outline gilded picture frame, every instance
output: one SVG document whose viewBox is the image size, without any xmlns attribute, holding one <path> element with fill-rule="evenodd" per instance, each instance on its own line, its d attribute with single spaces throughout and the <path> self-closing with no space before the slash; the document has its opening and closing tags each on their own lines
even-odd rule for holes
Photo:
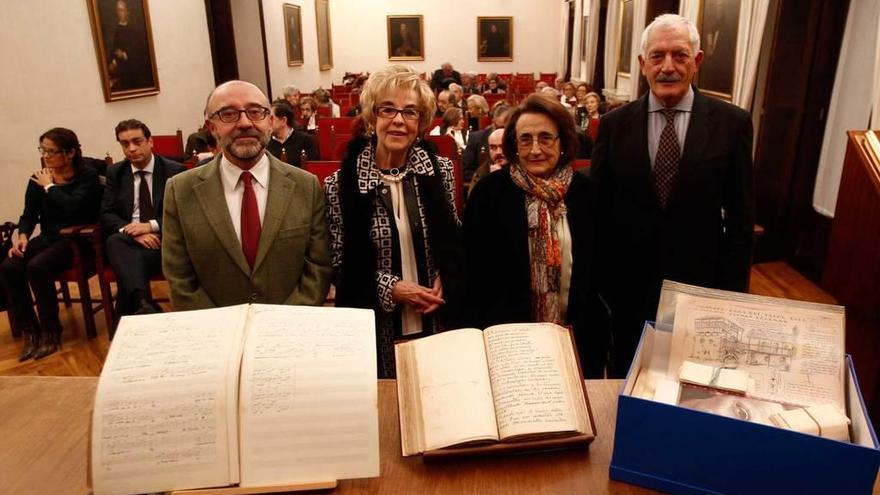
<svg viewBox="0 0 880 495">
<path fill-rule="evenodd" d="M 388 15 L 387 20 L 388 59 L 392 61 L 404 61 L 425 60 L 424 45 L 424 24 L 422 15 Z"/>
<path fill-rule="evenodd" d="M 741 10 L 740 2 L 733 2 L 721 0 L 700 0 L 697 23 L 701 36 L 701 49 L 704 53 L 703 60 L 695 79 L 697 87 L 704 92 L 731 102 L 733 92 L 739 21 Z"/>
<path fill-rule="evenodd" d="M 288 66 L 299 66 L 303 65 L 304 61 L 303 38 L 302 33 L 301 7 L 296 5 L 288 4 L 283 4 L 283 11 L 285 42 Z"/>
<path fill-rule="evenodd" d="M 150 19 L 148 0 L 86 0 L 88 7 L 99 72 L 105 100 L 109 102 L 157 94 L 160 90 Z"/>
<path fill-rule="evenodd" d="M 477 17 L 477 60 L 482 62 L 505 61 L 513 61 L 513 17 L 507 16 L 505 17 Z"/>
<path fill-rule="evenodd" d="M 316 25 L 319 69 L 320 71 L 332 69 L 333 65 L 330 19 L 329 0 L 315 0 L 315 5 Z"/>
</svg>

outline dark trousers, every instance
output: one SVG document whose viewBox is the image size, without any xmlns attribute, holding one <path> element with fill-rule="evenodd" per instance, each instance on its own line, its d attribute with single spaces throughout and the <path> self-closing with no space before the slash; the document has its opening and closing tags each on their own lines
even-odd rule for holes
<svg viewBox="0 0 880 495">
<path fill-rule="evenodd" d="M 20 331 L 39 335 L 43 332 L 60 334 L 61 329 L 55 281 L 59 274 L 72 267 L 74 253 L 67 241 L 47 239 L 41 235 L 29 240 L 23 258 L 9 257 L 0 264 L 0 278 L 9 302 L 9 313 L 13 327 Z M 33 309 L 35 298 L 39 319 Z M 30 296 L 33 290 L 34 299 Z"/>
<path fill-rule="evenodd" d="M 141 299 L 148 299 L 150 295 L 149 279 L 161 273 L 161 251 L 148 249 L 144 247 L 131 237 L 118 232 L 109 236 L 106 243 L 106 249 L 109 261 L 117 279 L 117 316 L 131 315 L 137 309 Z"/>
</svg>

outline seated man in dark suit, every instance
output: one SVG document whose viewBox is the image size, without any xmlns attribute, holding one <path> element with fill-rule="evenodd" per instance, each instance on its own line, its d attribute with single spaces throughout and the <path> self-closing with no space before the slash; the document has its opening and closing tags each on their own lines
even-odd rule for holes
<svg viewBox="0 0 880 495">
<path fill-rule="evenodd" d="M 150 300 L 149 278 L 161 273 L 161 225 L 165 183 L 168 178 L 186 169 L 183 165 L 153 154 L 151 133 L 145 123 L 132 119 L 120 122 L 115 129 L 117 140 L 121 146 L 126 159 L 107 168 L 106 181 L 101 208 L 101 224 L 108 235 L 106 249 L 109 260 L 117 279 L 117 316 L 155 312 L 159 309 Z"/>
<path fill-rule="evenodd" d="M 490 113 L 492 120 L 492 124 L 484 129 L 469 133 L 468 140 L 465 149 L 462 154 L 462 167 L 463 177 L 465 184 L 469 184 L 481 162 L 481 156 L 488 147 L 489 137 L 495 129 L 502 129 L 506 126 L 511 108 L 507 105 L 502 103 L 496 106 Z"/>
<path fill-rule="evenodd" d="M 456 83 L 460 85 L 462 82 L 460 73 L 454 70 L 450 63 L 447 62 L 441 65 L 441 69 L 436 70 L 433 74 L 431 79 L 430 86 L 435 92 L 448 89 L 448 88 L 451 83 Z"/>
<path fill-rule="evenodd" d="M 293 109 L 285 102 L 276 101 L 271 106 L 270 123 L 272 130 L 272 136 L 266 149 L 275 157 L 281 159 L 283 151 L 286 159 L 282 161 L 301 168 L 301 156 L 304 150 L 310 160 L 319 160 L 319 155 L 315 140 L 312 136 L 293 127 L 295 120 Z"/>
</svg>

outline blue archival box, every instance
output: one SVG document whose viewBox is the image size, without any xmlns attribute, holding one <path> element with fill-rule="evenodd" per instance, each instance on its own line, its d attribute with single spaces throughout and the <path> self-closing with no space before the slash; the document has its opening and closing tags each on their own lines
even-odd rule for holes
<svg viewBox="0 0 880 495">
<path fill-rule="evenodd" d="M 647 324 L 626 381 L 619 397 L 614 447 L 610 470 L 611 479 L 678 494 L 871 494 L 880 465 L 880 445 L 870 422 L 854 371 L 851 357 L 847 356 L 846 402 L 848 415 L 852 422 L 850 431 L 852 444 L 634 397 L 632 392 L 639 370 L 651 366 L 653 352 L 663 353 L 668 350 L 671 332 Z"/>
</svg>

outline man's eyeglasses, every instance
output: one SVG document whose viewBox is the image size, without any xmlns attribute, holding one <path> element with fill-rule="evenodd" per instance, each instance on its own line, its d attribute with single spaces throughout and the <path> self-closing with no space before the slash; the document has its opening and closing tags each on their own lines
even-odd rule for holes
<svg viewBox="0 0 880 495">
<path fill-rule="evenodd" d="M 422 114 L 419 110 L 412 108 L 399 109 L 391 106 L 379 106 L 374 111 L 378 117 L 388 119 L 395 119 L 398 113 L 402 115 L 405 120 L 418 120 Z"/>
<path fill-rule="evenodd" d="M 239 121 L 241 113 L 244 113 L 250 121 L 254 122 L 263 120 L 270 114 L 270 109 L 264 107 L 256 106 L 242 110 L 231 108 L 224 108 L 217 111 L 212 114 L 212 117 L 217 117 L 221 122 L 228 123 L 234 123 Z"/>
<path fill-rule="evenodd" d="M 62 150 L 52 149 L 40 147 L 36 148 L 41 156 L 51 157 L 62 153 Z"/>
<path fill-rule="evenodd" d="M 537 137 L 530 134 L 522 134 L 517 139 L 518 146 L 522 148 L 531 148 L 536 140 L 542 147 L 551 147 L 559 137 L 558 135 L 554 135 L 550 133 L 542 132 L 537 135 Z"/>
</svg>

